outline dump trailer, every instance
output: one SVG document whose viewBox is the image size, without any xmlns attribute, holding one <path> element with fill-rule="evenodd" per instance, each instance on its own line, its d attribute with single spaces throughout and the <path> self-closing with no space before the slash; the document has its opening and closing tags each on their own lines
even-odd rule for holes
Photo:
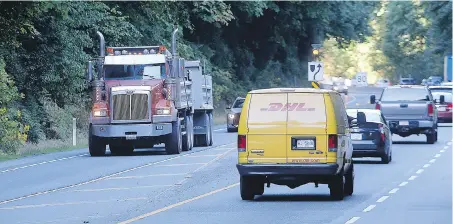
<svg viewBox="0 0 453 224">
<path fill-rule="evenodd" d="M 193 99 L 192 103 L 193 107 L 193 114 L 194 146 L 211 146 L 213 143 L 213 136 L 212 132 L 213 122 L 213 105 L 212 76 L 207 74 L 203 72 L 203 68 L 200 61 L 186 61 L 185 64 L 186 73 L 188 74 L 192 81 L 192 95 Z"/>
<path fill-rule="evenodd" d="M 193 94 L 200 94 L 203 90 L 193 89 L 191 76 L 189 70 L 185 68 L 185 59 L 178 56 L 176 49 L 176 28 L 172 35 L 172 49 L 171 53 L 163 46 L 113 47 L 105 47 L 105 42 L 102 33 L 97 32 L 100 39 L 100 57 L 88 61 L 87 76 L 92 95 L 92 109 L 89 120 L 89 151 L 91 156 L 101 156 L 105 154 L 107 145 L 112 154 L 131 154 L 135 148 L 150 148 L 155 145 L 163 143 L 168 154 L 178 154 L 192 149 L 194 144 L 194 113 L 195 113 L 193 100 L 201 97 Z M 209 122 L 205 129 L 212 129 Z M 212 114 L 204 110 L 206 115 Z"/>
</svg>

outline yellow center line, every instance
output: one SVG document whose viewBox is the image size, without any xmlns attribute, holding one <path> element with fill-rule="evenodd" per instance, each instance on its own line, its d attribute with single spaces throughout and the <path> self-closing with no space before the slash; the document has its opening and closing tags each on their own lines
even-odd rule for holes
<svg viewBox="0 0 453 224">
<path fill-rule="evenodd" d="M 154 211 L 138 216 L 122 222 L 118 223 L 119 224 L 126 224 L 134 222 L 145 218 L 154 215 L 171 209 L 189 203 L 203 198 L 220 192 L 223 191 L 230 189 L 239 185 L 239 183 L 237 183 L 218 189 L 202 195 L 177 203 L 171 205 Z"/>
</svg>

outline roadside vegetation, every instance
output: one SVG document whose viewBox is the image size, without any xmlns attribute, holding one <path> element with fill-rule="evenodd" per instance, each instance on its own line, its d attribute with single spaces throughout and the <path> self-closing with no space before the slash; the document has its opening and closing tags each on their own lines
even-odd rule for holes
<svg viewBox="0 0 453 224">
<path fill-rule="evenodd" d="M 307 61 L 311 60 L 311 44 L 328 40 L 325 45 L 330 49 L 323 49 L 325 58 L 330 56 L 329 65 L 334 66 L 345 55 L 334 51 L 351 51 L 363 43 L 373 46 L 368 58 L 381 63 L 366 65 L 384 76 L 395 76 L 403 59 L 409 63 L 405 57 L 395 58 L 389 49 L 400 51 L 412 47 L 396 48 L 388 43 L 397 45 L 406 40 L 404 34 L 408 33 L 410 42 L 418 42 L 420 36 L 426 37 L 424 50 L 413 54 L 430 52 L 440 57 L 446 48 L 451 49 L 445 42 L 451 41 L 451 8 L 448 2 L 425 2 L 421 4 L 398 2 L 390 2 L 385 5 L 387 12 L 379 14 L 383 5 L 379 2 L 337 2 L 264 2 L 260 1 L 244 2 L 201 1 L 193 2 L 152 1 L 146 2 L 0 2 L 0 104 L 0 150 L 3 155 L 15 156 L 46 152 L 47 148 L 60 149 L 72 147 L 72 117 L 77 118 L 77 128 L 81 139 L 87 131 L 87 123 L 90 105 L 85 79 L 86 62 L 97 55 L 99 47 L 95 31 L 101 31 L 105 36 L 107 46 L 123 46 L 163 44 L 170 48 L 171 31 L 178 26 L 183 32 L 179 32 L 178 52 L 185 58 L 206 60 L 207 72 L 213 75 L 216 113 L 219 121 L 223 119 L 224 108 L 236 98 L 253 89 L 283 86 L 309 86 L 307 80 Z M 408 13 L 397 10 L 412 10 L 417 20 L 415 26 L 396 17 L 404 17 Z M 348 58 L 343 64 L 350 67 L 341 74 L 354 75 L 355 59 Z M 423 25 L 421 30 L 413 30 L 418 23 Z M 433 60 L 432 68 L 438 69 L 438 62 Z M 85 145 L 87 139 L 78 142 Z"/>
</svg>

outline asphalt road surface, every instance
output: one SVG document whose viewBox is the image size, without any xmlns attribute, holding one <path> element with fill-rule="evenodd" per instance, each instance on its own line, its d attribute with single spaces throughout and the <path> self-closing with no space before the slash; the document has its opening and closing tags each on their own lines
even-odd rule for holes
<svg viewBox="0 0 453 224">
<path fill-rule="evenodd" d="M 354 194 L 343 201 L 334 201 L 330 199 L 327 185 L 321 185 L 317 188 L 310 184 L 295 189 L 273 185 L 253 201 L 242 201 L 239 194 L 239 176 L 235 166 L 237 159 L 235 133 L 227 133 L 223 126 L 217 126 L 214 136 L 215 146 L 196 149 L 178 155 L 165 155 L 162 148 L 136 152 L 133 156 L 88 157 L 87 149 L 38 156 L 0 163 L 0 223 L 173 223 L 223 223 L 311 223 L 327 224 L 362 223 L 412 223 L 452 223 L 452 127 L 439 127 L 439 141 L 433 145 L 425 144 L 426 136 L 413 136 L 405 138 L 394 136 L 393 161 L 389 164 L 380 164 L 378 159 L 369 158 L 355 159 L 355 185 Z M 346 98 L 348 108 L 373 108 L 368 103 L 370 93 L 379 94 L 381 90 L 376 88 L 352 89 Z"/>
</svg>

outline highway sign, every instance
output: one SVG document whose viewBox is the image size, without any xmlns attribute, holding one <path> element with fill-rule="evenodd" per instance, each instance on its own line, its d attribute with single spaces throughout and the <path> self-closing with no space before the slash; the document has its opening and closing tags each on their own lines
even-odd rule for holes
<svg viewBox="0 0 453 224">
<path fill-rule="evenodd" d="M 365 72 L 358 72 L 356 76 L 356 82 L 358 86 L 368 86 L 367 75 L 367 73 Z"/>
<path fill-rule="evenodd" d="M 324 79 L 323 76 L 324 70 L 323 63 L 319 62 L 308 62 L 308 81 L 321 81 Z"/>
</svg>

